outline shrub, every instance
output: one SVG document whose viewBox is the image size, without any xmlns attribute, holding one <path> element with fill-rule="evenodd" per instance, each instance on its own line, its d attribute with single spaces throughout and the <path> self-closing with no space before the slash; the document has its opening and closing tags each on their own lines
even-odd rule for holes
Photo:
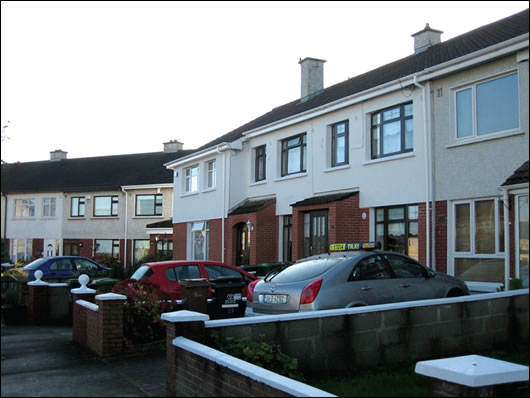
<svg viewBox="0 0 530 398">
<path fill-rule="evenodd" d="M 276 345 L 270 345 L 263 341 L 256 341 L 246 337 L 236 341 L 232 338 L 228 338 L 223 341 L 217 331 L 213 330 L 211 333 L 212 343 L 217 349 L 227 354 L 279 374 L 302 382 L 306 382 L 305 378 L 298 367 L 298 360 L 282 352 L 280 346 Z M 262 335 L 259 339 L 263 339 Z"/>
<path fill-rule="evenodd" d="M 162 312 L 168 312 L 176 310 L 176 304 L 169 301 L 170 297 L 160 289 L 158 285 L 148 280 L 142 280 L 138 281 L 131 279 L 127 279 L 117 282 L 113 287 L 112 292 L 125 295 L 127 300 L 124 306 L 124 336 L 131 344 L 140 343 L 146 343 L 151 342 L 165 338 L 165 325 L 162 324 L 160 316 Z"/>
</svg>

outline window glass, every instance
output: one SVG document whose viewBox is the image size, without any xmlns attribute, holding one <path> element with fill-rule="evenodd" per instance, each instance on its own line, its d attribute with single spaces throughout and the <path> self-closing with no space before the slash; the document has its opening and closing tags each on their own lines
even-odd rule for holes
<svg viewBox="0 0 530 398">
<path fill-rule="evenodd" d="M 193 260 L 208 260 L 209 240 L 209 226 L 208 222 L 197 222 L 191 224 L 191 255 Z"/>
<path fill-rule="evenodd" d="M 74 217 L 83 217 L 85 214 L 85 197 L 72 197 L 71 200 L 71 216 Z"/>
<path fill-rule="evenodd" d="M 94 216 L 117 216 L 118 206 L 118 196 L 99 196 L 94 198 Z"/>
<path fill-rule="evenodd" d="M 457 137 L 460 138 L 470 136 L 473 134 L 472 111 L 472 92 L 471 88 L 459 91 L 456 94 L 457 120 Z"/>
<path fill-rule="evenodd" d="M 177 281 L 191 279 L 197 279 L 201 277 L 199 267 L 198 265 L 184 265 L 166 269 L 166 275 L 170 281 Z"/>
<path fill-rule="evenodd" d="M 207 163 L 208 174 L 207 179 L 207 186 L 208 188 L 212 188 L 216 186 L 216 160 L 212 160 Z"/>
<path fill-rule="evenodd" d="M 43 217 L 55 217 L 56 213 L 56 198 L 44 198 L 42 203 L 43 205 Z"/>
<path fill-rule="evenodd" d="M 391 108 L 379 111 L 373 114 L 371 120 L 371 153 L 372 159 L 411 151 L 413 150 L 413 107 L 412 103 L 408 103 Z"/>
<path fill-rule="evenodd" d="M 276 275 L 271 279 L 278 283 L 287 283 L 299 281 L 317 277 L 327 271 L 340 262 L 345 261 L 344 258 L 330 258 L 326 259 L 320 259 L 308 260 L 296 263 L 287 268 L 286 268 Z"/>
<path fill-rule="evenodd" d="M 266 179 L 266 147 L 267 146 L 263 145 L 255 149 L 255 181 L 261 181 Z"/>
<path fill-rule="evenodd" d="M 226 276 L 243 278 L 243 276 L 239 271 L 232 269 L 228 267 L 224 267 L 216 265 L 210 264 L 205 264 L 205 266 L 208 276 L 209 280 L 214 279 L 221 277 L 228 277 Z"/>
<path fill-rule="evenodd" d="M 394 273 L 397 278 L 419 278 L 426 277 L 426 272 L 424 268 L 418 264 L 410 260 L 405 257 L 394 255 L 385 255 L 386 260 L 388 261 Z"/>
<path fill-rule="evenodd" d="M 380 256 L 373 256 L 359 262 L 359 264 L 354 268 L 353 273 L 353 280 L 370 280 L 387 279 L 391 277 L 387 270 L 387 269 L 383 260 Z"/>
<path fill-rule="evenodd" d="M 479 201 L 475 202 L 475 237 L 476 253 L 487 253 L 491 254 L 495 253 L 495 215 L 494 200 L 488 200 L 486 201 Z"/>
<path fill-rule="evenodd" d="M 348 121 L 337 123 L 332 126 L 332 167 L 349 163 L 348 162 Z"/>
<path fill-rule="evenodd" d="M 136 195 L 136 215 L 141 216 L 149 216 L 162 215 L 162 194 L 150 194 L 148 195 Z"/>
<path fill-rule="evenodd" d="M 134 263 L 138 262 L 149 254 L 150 245 L 150 241 L 148 239 L 146 240 L 135 240 L 134 243 L 134 248 L 133 261 Z"/>
<path fill-rule="evenodd" d="M 517 198 L 518 214 L 518 221 L 517 225 L 518 233 L 518 246 L 519 276 L 523 284 L 523 288 L 529 288 L 529 195 L 522 195 Z"/>
<path fill-rule="evenodd" d="M 33 199 L 18 199 L 16 200 L 15 201 L 15 217 L 34 217 L 35 215 L 35 200 Z"/>
<path fill-rule="evenodd" d="M 282 141 L 282 176 L 302 172 L 306 170 L 306 134 L 296 136 Z"/>
<path fill-rule="evenodd" d="M 192 167 L 185 170 L 185 191 L 188 192 L 194 192 L 198 191 L 199 187 L 199 166 L 197 165 Z"/>
<path fill-rule="evenodd" d="M 459 204 L 455 205 L 455 222 L 456 226 L 455 237 L 455 250 L 459 252 L 467 252 L 471 250 L 470 243 L 470 205 L 466 203 L 467 204 Z"/>
<path fill-rule="evenodd" d="M 476 89 L 477 93 L 477 134 L 480 135 L 517 128 L 519 125 L 518 83 L 517 75 L 514 74 L 477 85 Z"/>
<path fill-rule="evenodd" d="M 455 276 L 463 280 L 468 281 L 493 282 L 500 283 L 504 282 L 504 259 L 478 258 L 455 258 Z"/>
<path fill-rule="evenodd" d="M 99 269 L 97 265 L 85 259 L 84 259 L 78 258 L 80 259 L 74 259 L 74 262 L 77 268 L 77 270 L 86 272 L 91 273 L 95 272 Z"/>
</svg>

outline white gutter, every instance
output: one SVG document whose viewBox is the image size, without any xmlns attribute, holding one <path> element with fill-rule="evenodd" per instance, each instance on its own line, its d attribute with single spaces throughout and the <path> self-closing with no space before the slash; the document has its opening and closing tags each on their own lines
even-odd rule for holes
<svg viewBox="0 0 530 398">
<path fill-rule="evenodd" d="M 428 122 L 430 117 L 428 102 L 430 102 L 430 88 L 431 84 L 428 80 L 424 86 L 417 82 L 417 77 L 415 74 L 413 84 L 423 90 L 423 111 L 424 133 L 425 167 L 426 200 L 425 202 L 426 208 L 426 266 L 430 268 L 431 266 L 431 251 L 430 247 L 431 231 L 430 218 L 431 188 L 431 172 L 430 174 L 431 167 L 430 162 L 431 158 L 430 149 L 430 132 L 429 128 L 430 123 Z"/>
<path fill-rule="evenodd" d="M 124 233 L 124 270 L 126 269 L 127 265 L 127 240 L 128 220 L 128 202 L 127 193 L 125 187 L 121 187 L 123 188 L 121 189 L 124 194 L 125 208 L 125 212 Z"/>
<path fill-rule="evenodd" d="M 505 187 L 500 187 L 498 189 L 503 193 L 503 197 L 504 225 L 504 275 L 504 281 L 505 291 L 510 290 L 510 232 L 509 224 L 510 226 L 509 215 L 509 198 L 508 189 Z"/>
</svg>

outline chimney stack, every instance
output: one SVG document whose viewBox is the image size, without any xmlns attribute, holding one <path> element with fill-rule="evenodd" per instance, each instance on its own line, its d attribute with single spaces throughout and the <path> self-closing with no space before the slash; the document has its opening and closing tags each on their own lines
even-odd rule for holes
<svg viewBox="0 0 530 398">
<path fill-rule="evenodd" d="M 176 140 L 170 140 L 169 142 L 163 143 L 164 147 L 164 152 L 177 152 L 183 149 L 183 143 L 179 142 Z"/>
<path fill-rule="evenodd" d="M 311 98 L 314 95 L 320 92 L 324 89 L 323 72 L 323 64 L 327 61 L 313 58 L 306 58 L 298 62 L 301 66 L 301 101 L 304 102 Z"/>
<path fill-rule="evenodd" d="M 67 152 L 60 150 L 62 149 L 57 149 L 55 150 L 50 152 L 50 160 L 53 161 L 58 161 L 67 159 Z"/>
<path fill-rule="evenodd" d="M 414 54 L 420 53 L 426 50 L 433 45 L 437 44 L 441 42 L 441 34 L 444 32 L 430 28 L 429 24 L 427 23 L 424 29 L 416 33 L 411 35 L 414 39 Z"/>
</svg>

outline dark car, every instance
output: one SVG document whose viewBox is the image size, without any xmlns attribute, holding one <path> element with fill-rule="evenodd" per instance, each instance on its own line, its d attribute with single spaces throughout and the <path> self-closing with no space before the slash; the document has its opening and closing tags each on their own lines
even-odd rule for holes
<svg viewBox="0 0 530 398">
<path fill-rule="evenodd" d="M 39 258 L 23 267 L 24 271 L 28 272 L 28 279 L 32 280 L 35 279 L 35 273 L 38 269 L 43 272 L 43 280 L 58 280 L 75 278 L 82 274 L 87 274 L 92 278 L 97 277 L 110 276 L 111 269 L 99 264 L 88 258 L 77 256 L 57 256 L 55 257 Z"/>
<path fill-rule="evenodd" d="M 247 294 L 247 285 L 258 278 L 257 277 L 243 270 L 231 265 L 219 262 L 195 260 L 175 260 L 151 263 L 147 263 L 140 266 L 131 277 L 131 279 L 140 280 L 144 277 L 160 286 L 161 290 L 170 295 L 171 299 L 176 300 L 181 300 L 181 288 L 178 281 L 188 279 L 202 279 L 213 280 L 225 277 L 236 277 L 241 279 L 245 284 L 242 294 L 245 298 Z"/>
<path fill-rule="evenodd" d="M 247 304 L 254 312 L 272 314 L 314 310 L 342 308 L 407 301 L 460 296 L 469 294 L 468 287 L 463 281 L 451 276 L 433 271 L 410 257 L 398 253 L 371 249 L 363 249 L 361 244 L 349 244 L 353 247 L 361 247 L 361 250 L 338 252 L 318 255 L 302 259 L 290 266 L 270 273 L 265 278 L 251 284 L 248 289 Z M 348 247 L 344 244 L 335 246 Z"/>
</svg>

